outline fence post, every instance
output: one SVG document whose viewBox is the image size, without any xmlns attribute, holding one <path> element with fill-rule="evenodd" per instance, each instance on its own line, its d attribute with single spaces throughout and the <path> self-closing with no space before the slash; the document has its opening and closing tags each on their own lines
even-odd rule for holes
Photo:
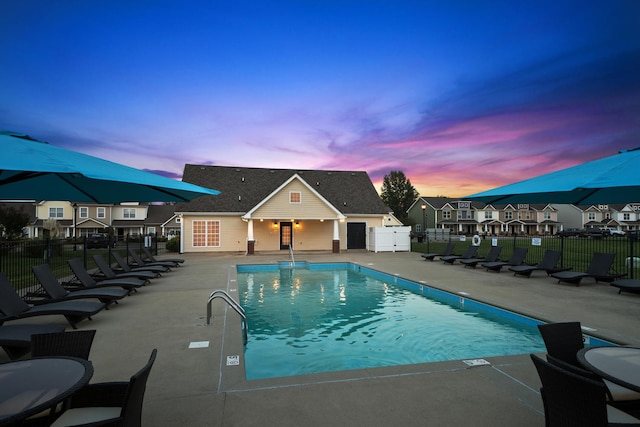
<svg viewBox="0 0 640 427">
<path fill-rule="evenodd" d="M 634 245 L 634 239 L 630 236 L 628 240 L 629 240 L 629 262 L 628 266 L 630 279 L 634 279 L 634 272 L 635 268 L 634 261 L 634 253 L 633 249 Z"/>
<path fill-rule="evenodd" d="M 47 236 L 46 241 L 45 259 L 45 263 L 47 264 L 50 264 L 51 256 L 51 238 Z"/>
<path fill-rule="evenodd" d="M 88 234 L 85 234 L 83 237 L 83 264 L 85 269 L 87 269 L 87 242 Z"/>
</svg>

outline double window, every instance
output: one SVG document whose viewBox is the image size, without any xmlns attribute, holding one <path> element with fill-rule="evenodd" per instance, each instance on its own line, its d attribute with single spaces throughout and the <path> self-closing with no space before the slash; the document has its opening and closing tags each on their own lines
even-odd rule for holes
<svg viewBox="0 0 640 427">
<path fill-rule="evenodd" d="M 194 247 L 220 247 L 220 220 L 193 220 L 193 227 L 192 238 Z"/>
<path fill-rule="evenodd" d="M 64 209 L 61 207 L 50 207 L 49 210 L 49 218 L 63 218 L 64 216 Z"/>
<path fill-rule="evenodd" d="M 130 219 L 135 219 L 136 217 L 136 210 L 132 208 L 124 208 L 123 211 L 123 218 Z"/>
</svg>

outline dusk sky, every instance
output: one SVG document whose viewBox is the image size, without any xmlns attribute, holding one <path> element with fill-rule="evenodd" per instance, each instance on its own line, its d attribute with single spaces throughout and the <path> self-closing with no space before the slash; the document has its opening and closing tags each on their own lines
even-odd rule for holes
<svg viewBox="0 0 640 427">
<path fill-rule="evenodd" d="M 0 129 L 20 132 L 62 147 L 180 179 L 185 164 L 303 169 L 366 170 L 379 191 L 384 174 L 401 169 L 421 195 L 459 197 L 640 146 L 640 0 L 552 1 L 460 1 L 298 0 L 292 1 L 24 0 L 0 2 Z"/>
</svg>

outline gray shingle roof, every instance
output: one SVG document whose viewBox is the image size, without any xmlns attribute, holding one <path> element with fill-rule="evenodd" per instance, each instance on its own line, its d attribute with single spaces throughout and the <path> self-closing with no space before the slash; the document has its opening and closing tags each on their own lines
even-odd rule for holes
<svg viewBox="0 0 640 427">
<path fill-rule="evenodd" d="M 291 177 L 296 174 L 343 214 L 388 214 L 392 210 L 385 206 L 375 189 L 367 173 L 363 171 L 342 171 L 275 169 L 213 166 L 186 164 L 182 181 L 221 191 L 219 196 L 202 196 L 188 203 L 182 203 L 175 206 L 175 212 L 227 212 L 246 213 L 267 197 Z"/>
</svg>

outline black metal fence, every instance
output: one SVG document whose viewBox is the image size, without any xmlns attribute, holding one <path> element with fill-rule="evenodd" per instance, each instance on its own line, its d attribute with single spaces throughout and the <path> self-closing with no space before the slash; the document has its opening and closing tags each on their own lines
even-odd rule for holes
<svg viewBox="0 0 640 427">
<path fill-rule="evenodd" d="M 463 254 L 467 247 L 475 243 L 479 243 L 478 255 L 481 257 L 487 254 L 491 246 L 496 245 L 502 246 L 500 260 L 508 260 L 512 254 L 515 247 L 528 247 L 527 255 L 525 262 L 532 265 L 539 263 L 547 249 L 561 250 L 562 256 L 558 265 L 576 271 L 586 271 L 594 253 L 615 253 L 614 263 L 611 269 L 611 273 L 625 273 L 627 278 L 640 278 L 640 242 L 637 238 L 617 237 L 564 237 L 542 236 L 507 236 L 491 237 L 450 235 L 447 240 L 427 239 L 422 242 L 412 242 L 412 251 L 423 253 L 438 253 L 443 250 L 449 241 L 456 242 L 454 253 Z"/>
<path fill-rule="evenodd" d="M 85 267 L 89 272 L 96 268 L 92 255 L 101 254 L 110 264 L 114 262 L 111 254 L 116 251 L 124 258 L 129 260 L 128 248 L 133 248 L 139 253 L 145 245 L 156 255 L 158 251 L 158 241 L 155 237 L 145 236 L 141 238 L 126 238 L 119 242 L 109 241 L 107 247 L 95 248 L 87 248 L 86 239 L 71 240 L 53 239 L 14 241 L 0 241 L 0 272 L 4 273 L 18 293 L 24 297 L 39 293 L 41 288 L 32 271 L 32 266 L 44 264 L 49 264 L 59 281 L 63 283 L 72 281 L 74 277 L 68 264 L 68 260 L 77 258 L 82 260 Z"/>
</svg>

